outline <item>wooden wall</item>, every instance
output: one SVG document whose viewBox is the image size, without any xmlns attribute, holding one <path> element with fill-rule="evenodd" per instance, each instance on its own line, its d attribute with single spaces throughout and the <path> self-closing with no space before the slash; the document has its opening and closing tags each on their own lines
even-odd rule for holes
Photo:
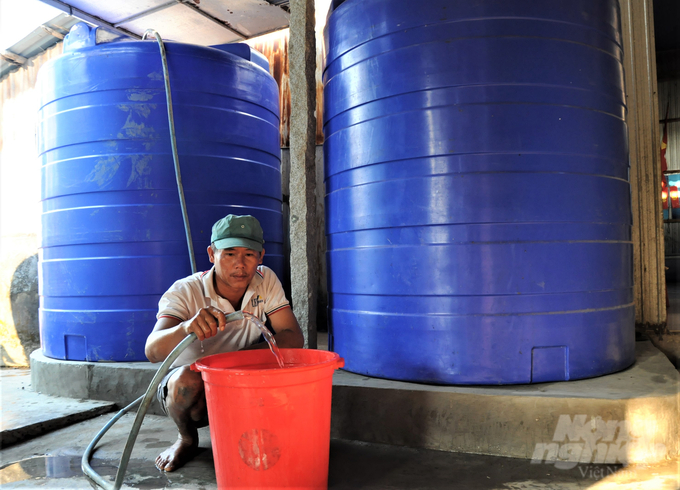
<svg viewBox="0 0 680 490">
<path fill-rule="evenodd" d="M 634 255 L 634 291 L 637 324 L 656 326 L 666 323 L 665 299 L 666 295 L 662 212 L 660 195 L 661 187 L 659 118 L 652 0 L 619 0 L 621 8 L 626 92 L 628 111 L 627 119 L 629 135 L 630 169 L 630 178 L 632 198 L 632 235 Z"/>
</svg>

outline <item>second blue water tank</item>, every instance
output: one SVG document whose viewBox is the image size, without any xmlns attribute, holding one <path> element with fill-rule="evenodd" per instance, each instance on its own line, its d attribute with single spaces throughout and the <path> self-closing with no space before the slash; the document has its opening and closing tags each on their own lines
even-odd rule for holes
<svg viewBox="0 0 680 490">
<path fill-rule="evenodd" d="M 95 44 L 95 31 L 79 23 L 66 38 L 64 55 L 45 65 L 39 75 L 40 104 L 38 142 L 42 172 L 42 245 L 40 259 L 40 325 L 43 354 L 59 359 L 134 361 L 146 360 L 143 344 L 153 327 L 160 297 L 175 280 L 190 275 L 191 271 L 171 152 L 161 58 L 156 41 Z M 198 270 L 210 269 L 207 253 L 213 223 L 228 214 L 254 214 L 263 224 L 266 251 L 265 262 L 280 275 L 283 269 L 283 249 L 278 88 L 267 70 L 267 62 L 245 45 L 232 45 L 217 49 L 178 43 L 166 43 L 180 163 Z"/>
<path fill-rule="evenodd" d="M 428 0 L 417 5 L 405 0 L 348 0 L 333 2 L 326 30 L 325 104 L 324 121 L 330 339 L 332 348 L 344 357 L 349 371 L 386 378 L 437 383 L 484 384 L 523 383 L 576 379 L 610 373 L 627 367 L 634 361 L 634 313 L 630 198 L 619 8 L 617 0 L 529 1 L 509 0 Z"/>
</svg>

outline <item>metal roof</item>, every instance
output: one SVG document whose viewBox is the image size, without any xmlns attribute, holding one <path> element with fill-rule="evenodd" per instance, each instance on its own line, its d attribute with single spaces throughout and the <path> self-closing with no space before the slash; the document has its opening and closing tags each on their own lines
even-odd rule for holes
<svg viewBox="0 0 680 490">
<path fill-rule="evenodd" d="M 151 28 L 156 30 L 166 39 L 181 42 L 205 45 L 219 44 L 240 41 L 288 27 L 289 22 L 288 1 L 268 0 L 118 0 L 106 2 L 99 0 L 39 0 L 71 15 L 111 31 L 115 31 L 135 37 L 141 37 L 146 29 Z"/>
<path fill-rule="evenodd" d="M 98 0 L 39 0 L 64 12 L 36 29 L 22 40 L 0 53 L 0 79 L 26 63 L 32 58 L 63 39 L 73 25 L 81 21 L 100 27 L 97 38 L 127 36 L 139 39 L 148 28 L 156 29 L 165 40 L 203 45 L 207 46 L 241 41 L 286 28 L 289 24 L 289 0 L 112 0 L 105 2 Z"/>
<path fill-rule="evenodd" d="M 37 27 L 25 37 L 10 47 L 6 50 L 0 51 L 0 79 L 2 79 L 11 72 L 26 64 L 30 59 L 40 54 L 58 42 L 62 40 L 72 26 L 81 21 L 80 20 L 65 14 L 61 14 Z"/>
</svg>

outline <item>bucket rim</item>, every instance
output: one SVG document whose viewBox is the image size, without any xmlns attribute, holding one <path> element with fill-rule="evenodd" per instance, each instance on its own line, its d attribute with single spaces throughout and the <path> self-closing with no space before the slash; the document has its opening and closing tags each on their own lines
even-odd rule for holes
<svg viewBox="0 0 680 490">
<path fill-rule="evenodd" d="M 313 351 L 324 352 L 331 354 L 327 360 L 309 365 L 293 366 L 283 368 L 253 369 L 245 369 L 237 366 L 231 367 L 214 367 L 206 365 L 203 361 L 208 359 L 237 353 L 242 351 L 235 351 L 215 354 L 207 356 L 196 361 L 191 366 L 192 370 L 209 373 L 218 373 L 240 376 L 262 375 L 264 372 L 268 375 L 280 376 L 292 373 L 297 373 L 309 371 L 314 371 L 325 368 L 341 369 L 344 365 L 345 361 L 338 353 L 330 351 L 323 351 L 316 349 L 294 349 L 282 348 L 281 351 Z"/>
</svg>

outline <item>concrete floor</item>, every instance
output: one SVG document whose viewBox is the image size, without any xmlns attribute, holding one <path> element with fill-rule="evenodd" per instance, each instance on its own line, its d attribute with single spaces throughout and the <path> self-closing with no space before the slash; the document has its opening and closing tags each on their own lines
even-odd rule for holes
<svg viewBox="0 0 680 490">
<path fill-rule="evenodd" d="M 454 453 L 334 440 L 330 450 L 329 488 L 334 489 L 535 489 L 557 489 L 622 488 L 677 489 L 679 484 L 677 463 L 643 468 L 624 468 L 613 465 L 579 465 L 569 470 L 560 470 L 551 465 L 534 465 L 526 460 Z M 0 483 L 3 489 L 40 488 L 59 489 L 92 488 L 80 471 L 80 457 L 91 438 L 112 415 L 104 415 L 88 421 L 81 422 L 0 451 L 1 456 Z M 180 470 L 167 475 L 155 469 L 153 461 L 159 451 L 174 440 L 175 432 L 168 420 L 159 416 L 149 416 L 145 421 L 133 452 L 125 481 L 128 488 L 150 489 L 167 488 L 215 489 L 216 483 L 208 431 L 202 431 L 204 452 Z M 125 416 L 107 435 L 95 454 L 92 465 L 99 474 L 113 477 L 133 416 Z"/>
<path fill-rule="evenodd" d="M 608 488 L 627 489 L 676 489 L 680 487 L 680 468 L 677 461 L 666 461 L 656 466 L 631 466 L 580 464 L 569 470 L 555 468 L 554 464 L 531 464 L 530 460 L 466 454 L 337 440 L 332 440 L 330 450 L 329 489 L 508 489 L 515 490 Z M 45 433 L 0 450 L 0 484 L 3 490 L 19 488 L 88 489 L 92 487 L 80 470 L 80 457 L 92 438 L 113 415 L 109 413 L 85 421 L 63 420 L 67 427 Z M 153 489 L 160 488 L 215 489 L 216 483 L 208 429 L 201 430 L 201 447 L 206 449 L 184 468 L 169 474 L 158 472 L 153 462 L 158 453 L 175 440 L 176 432 L 171 422 L 165 417 L 149 415 L 142 426 L 125 479 L 127 488 Z M 7 414 L 24 413 L 25 425 L 40 426 L 53 415 L 62 417 L 80 403 L 86 411 L 92 409 L 91 402 L 38 394 L 30 391 L 28 371 L 2 369 L 1 374 L 3 423 Z M 132 415 L 127 415 L 107 433 L 95 452 L 92 466 L 102 475 L 113 476 L 132 421 Z M 14 424 L 23 417 L 14 415 Z"/>
<path fill-rule="evenodd" d="M 0 386 L 2 413 L 0 421 L 0 430 L 2 435 L 0 447 L 5 447 L 16 443 L 72 424 L 80 421 L 87 420 L 99 415 L 117 410 L 115 403 L 95 400 L 83 400 L 59 397 L 52 397 L 34 392 L 31 387 L 30 371 L 26 369 L 2 369 L 0 378 L 3 382 Z"/>
</svg>

